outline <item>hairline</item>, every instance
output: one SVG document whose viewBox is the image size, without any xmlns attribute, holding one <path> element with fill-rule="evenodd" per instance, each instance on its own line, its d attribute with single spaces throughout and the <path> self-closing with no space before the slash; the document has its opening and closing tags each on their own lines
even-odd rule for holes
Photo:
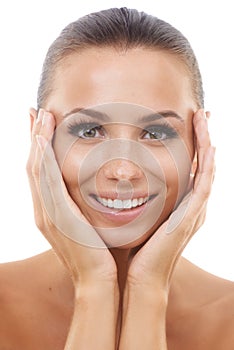
<svg viewBox="0 0 234 350">
<path fill-rule="evenodd" d="M 124 53 L 125 55 L 128 51 L 136 49 L 143 49 L 148 51 L 157 52 L 162 52 L 170 56 L 177 58 L 183 67 L 189 79 L 191 87 L 191 95 L 198 109 L 203 107 L 196 97 L 196 93 L 194 91 L 193 75 L 186 61 L 183 57 L 183 54 L 181 54 L 172 50 L 158 46 L 139 44 L 126 45 L 120 44 L 112 44 L 108 43 L 108 44 L 97 45 L 93 44 L 85 45 L 82 46 L 74 45 L 67 50 L 64 50 L 63 54 L 60 54 L 57 60 L 53 64 L 52 69 L 50 69 L 47 80 L 47 84 L 46 89 L 47 93 L 43 102 L 43 106 L 38 106 L 38 109 L 44 107 L 53 91 L 55 91 L 54 85 L 54 81 L 59 70 L 59 66 L 62 69 L 71 56 L 76 55 L 81 55 L 85 52 L 90 50 L 91 51 L 95 49 L 100 50 L 106 49 L 111 50 L 115 50 L 118 54 Z"/>
</svg>

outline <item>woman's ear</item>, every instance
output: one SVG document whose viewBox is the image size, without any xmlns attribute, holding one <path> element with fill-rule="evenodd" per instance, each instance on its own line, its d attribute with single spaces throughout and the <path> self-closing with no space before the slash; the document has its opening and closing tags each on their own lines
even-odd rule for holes
<svg viewBox="0 0 234 350">
<path fill-rule="evenodd" d="M 34 122 L 37 117 L 38 112 L 37 111 L 35 108 L 30 108 L 29 112 L 30 116 L 30 130 L 32 134 L 32 131 Z"/>
</svg>

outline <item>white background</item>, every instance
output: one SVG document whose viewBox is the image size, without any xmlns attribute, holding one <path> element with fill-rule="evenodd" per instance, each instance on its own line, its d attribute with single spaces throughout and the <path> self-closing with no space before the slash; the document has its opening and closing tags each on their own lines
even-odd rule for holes
<svg viewBox="0 0 234 350">
<path fill-rule="evenodd" d="M 213 142 L 216 146 L 217 170 L 213 191 L 208 208 L 207 221 L 189 244 L 183 255 L 201 267 L 219 276 L 233 280 L 234 275 L 233 230 L 234 207 L 233 203 L 234 191 L 233 187 L 234 115 L 233 111 L 234 93 L 234 58 L 233 39 L 234 27 L 232 1 L 225 0 L 221 1 L 202 0 L 190 1 L 186 0 L 122 1 L 64 1 L 6 1 L 0 8 L 0 88 L 1 108 L 0 149 L 1 155 L 0 188 L 1 214 L 0 263 L 29 257 L 50 248 L 47 242 L 35 226 L 34 222 L 31 198 L 25 168 L 30 142 L 28 110 L 30 106 L 36 106 L 36 95 L 42 63 L 48 47 L 66 24 L 90 12 L 107 8 L 125 6 L 139 9 L 155 15 L 169 22 L 183 32 L 191 42 L 200 64 L 206 95 L 206 108 L 212 112 L 210 126 Z"/>
</svg>

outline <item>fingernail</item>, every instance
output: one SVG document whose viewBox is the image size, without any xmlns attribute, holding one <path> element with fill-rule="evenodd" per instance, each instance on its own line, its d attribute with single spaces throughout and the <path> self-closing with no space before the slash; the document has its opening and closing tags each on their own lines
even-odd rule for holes
<svg viewBox="0 0 234 350">
<path fill-rule="evenodd" d="M 44 110 L 43 109 L 39 109 L 38 115 L 36 121 L 37 124 L 42 121 L 43 116 L 44 114 Z"/>
</svg>

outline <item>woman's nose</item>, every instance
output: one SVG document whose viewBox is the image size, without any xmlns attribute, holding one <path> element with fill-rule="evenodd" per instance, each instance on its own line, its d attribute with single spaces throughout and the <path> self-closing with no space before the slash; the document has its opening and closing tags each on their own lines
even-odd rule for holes
<svg viewBox="0 0 234 350">
<path fill-rule="evenodd" d="M 103 174 L 107 179 L 112 180 L 133 180 L 142 178 L 143 174 L 143 172 L 141 168 L 133 162 L 126 159 L 116 159 L 108 162 L 102 167 Z"/>
</svg>

